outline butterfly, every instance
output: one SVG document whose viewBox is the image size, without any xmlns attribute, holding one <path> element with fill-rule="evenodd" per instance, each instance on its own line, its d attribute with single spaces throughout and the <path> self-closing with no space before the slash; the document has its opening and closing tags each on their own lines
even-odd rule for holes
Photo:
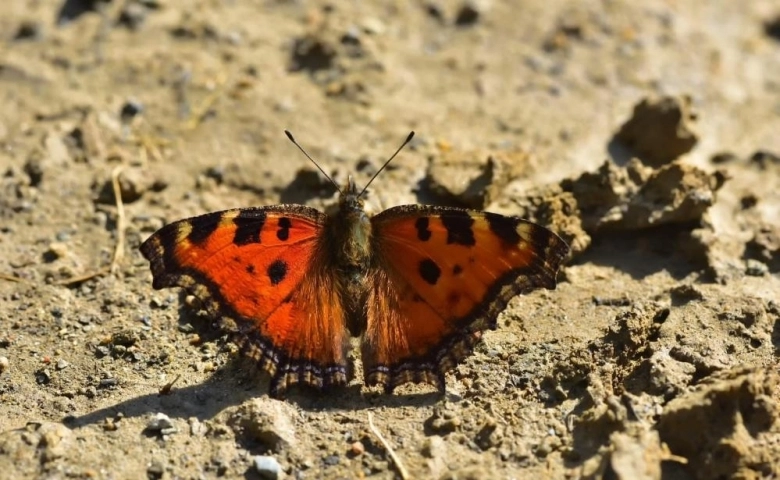
<svg viewBox="0 0 780 480">
<path fill-rule="evenodd" d="M 348 357 L 352 337 L 359 337 L 365 385 L 382 387 L 388 393 L 405 383 L 428 383 L 444 391 L 446 373 L 471 354 L 486 329 L 496 329 L 498 315 L 515 295 L 541 288 L 555 289 L 557 272 L 570 249 L 565 242 L 550 230 L 518 217 L 465 209 L 422 205 L 395 206 L 370 217 L 364 209 L 364 195 L 371 182 L 414 136 L 413 132 L 361 191 L 351 177 L 340 191 L 336 212 L 330 215 L 304 205 L 278 205 L 235 209 L 205 214 L 168 224 L 149 237 L 139 248 L 151 267 L 154 288 L 183 287 L 200 299 L 205 310 L 229 330 L 239 349 L 270 375 L 270 396 L 282 397 L 291 385 L 302 384 L 321 390 L 347 384 L 354 376 Z M 288 138 L 331 180 L 289 133 Z"/>
</svg>

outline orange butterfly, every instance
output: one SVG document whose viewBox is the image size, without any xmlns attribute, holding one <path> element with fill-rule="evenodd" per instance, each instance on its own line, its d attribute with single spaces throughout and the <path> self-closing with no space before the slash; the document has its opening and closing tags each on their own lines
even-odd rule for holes
<svg viewBox="0 0 780 480">
<path fill-rule="evenodd" d="M 352 375 L 347 359 L 351 336 L 360 336 L 365 385 L 382 385 L 387 393 L 405 382 L 428 383 L 444 390 L 444 375 L 472 352 L 484 329 L 496 329 L 496 318 L 513 296 L 541 287 L 555 289 L 557 272 L 569 249 L 565 242 L 549 230 L 522 219 L 485 212 L 421 205 L 396 206 L 371 217 L 364 210 L 362 197 L 368 185 L 359 192 L 351 177 L 339 197 L 338 212 L 331 216 L 303 205 L 279 205 L 228 210 L 180 220 L 161 228 L 142 244 L 141 252 L 150 261 L 154 288 L 185 287 L 202 300 L 207 311 L 233 327 L 233 339 L 240 349 L 271 375 L 271 396 L 280 397 L 291 384 L 305 384 L 319 389 L 346 385 Z M 413 137 L 414 131 L 379 171 L 377 175 Z M 289 132 L 285 132 L 292 142 L 306 154 Z"/>
</svg>

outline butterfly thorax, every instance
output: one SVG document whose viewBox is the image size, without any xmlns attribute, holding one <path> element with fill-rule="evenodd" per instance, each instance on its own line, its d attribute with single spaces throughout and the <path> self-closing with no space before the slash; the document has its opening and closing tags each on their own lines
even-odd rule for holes
<svg viewBox="0 0 780 480">
<path fill-rule="evenodd" d="M 351 177 L 339 199 L 338 211 L 331 217 L 332 236 L 335 240 L 337 262 L 339 267 L 349 269 L 353 268 L 363 270 L 367 268 L 370 260 L 371 226 L 370 218 L 364 209 L 364 204 Z"/>
</svg>

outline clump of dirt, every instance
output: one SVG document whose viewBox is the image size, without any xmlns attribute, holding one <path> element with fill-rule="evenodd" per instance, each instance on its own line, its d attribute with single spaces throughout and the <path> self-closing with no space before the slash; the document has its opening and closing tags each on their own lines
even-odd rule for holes
<svg viewBox="0 0 780 480">
<path fill-rule="evenodd" d="M 753 367 L 738 367 L 717 373 L 700 382 L 692 392 L 679 396 L 666 405 L 658 421 L 657 429 L 662 441 L 668 445 L 672 453 L 687 458 L 686 470 L 697 479 L 770 477 L 779 475 L 780 444 L 776 441 L 780 432 L 777 420 L 778 406 L 774 398 L 779 379 L 775 372 Z"/>
<path fill-rule="evenodd" d="M 688 95 L 681 97 L 654 97 L 646 98 L 636 105 L 630 119 L 622 125 L 613 138 L 613 142 L 627 149 L 644 163 L 654 167 L 660 167 L 691 151 L 699 140 L 693 124 L 697 118 L 691 107 L 691 99 Z"/>
<path fill-rule="evenodd" d="M 570 244 L 574 258 L 588 249 L 594 235 L 652 229 L 671 226 L 679 227 L 681 231 L 690 231 L 705 222 L 707 210 L 716 202 L 716 195 L 728 178 L 724 171 L 709 172 L 677 158 L 690 151 L 696 143 L 694 134 L 688 131 L 687 125 L 695 116 L 688 112 L 690 100 L 686 98 L 645 99 L 635 107 L 634 113 L 615 138 L 632 146 L 632 157 L 622 166 L 611 160 L 605 161 L 597 170 L 583 173 L 577 177 L 565 179 L 559 183 L 538 187 L 512 198 L 499 198 L 498 203 L 502 208 L 550 227 Z M 459 188 L 445 189 L 449 194 L 466 203 L 470 184 L 461 178 L 455 183 Z M 503 189 L 507 183 L 502 181 L 493 186 Z M 667 150 L 655 150 L 660 145 Z M 488 172 L 489 165 L 482 164 Z M 699 263 L 704 261 L 699 254 Z M 478 200 L 491 198 L 483 196 Z"/>
<path fill-rule="evenodd" d="M 662 476 L 662 464 L 672 457 L 660 439 L 658 433 L 650 428 L 650 424 L 636 417 L 632 410 L 630 398 L 610 396 L 597 405 L 583 413 L 573 424 L 573 444 L 576 451 L 587 456 L 578 471 L 583 478 L 590 479 L 613 478 L 624 480 L 636 479 L 647 480 L 660 480 Z"/>
<path fill-rule="evenodd" d="M 655 169 L 643 165 L 637 161 L 632 161 L 625 167 L 620 167 L 607 160 L 596 172 L 587 172 L 576 178 L 563 180 L 560 184 L 540 188 L 524 197 L 511 200 L 519 209 L 519 215 L 550 226 L 570 244 L 574 257 L 583 252 L 591 245 L 593 235 L 603 235 L 613 232 L 635 231 L 671 226 L 680 227 L 683 231 L 691 230 L 702 222 L 708 209 L 715 203 L 717 191 L 724 185 L 725 177 L 721 172 L 709 173 L 697 167 L 677 161 Z"/>
<path fill-rule="evenodd" d="M 709 207 L 715 203 L 717 190 L 721 188 L 724 180 L 720 173 L 710 174 L 699 168 L 680 162 L 671 163 L 655 170 L 647 168 L 636 162 L 630 162 L 626 168 L 620 168 L 606 161 L 596 173 L 587 173 L 576 179 L 562 184 L 562 190 L 571 192 L 577 201 L 585 230 L 594 233 L 612 230 L 638 230 L 676 224 L 694 224 L 700 220 Z"/>
<path fill-rule="evenodd" d="M 57 462 L 70 455 L 77 448 L 73 432 L 65 426 L 59 423 L 45 422 L 29 422 L 23 427 L 10 431 L 0 432 L 0 455 L 7 456 L 14 458 L 14 468 L 13 473 L 19 478 L 31 478 L 37 475 L 41 469 L 46 470 L 55 466 Z"/>
<path fill-rule="evenodd" d="M 766 265 L 770 272 L 776 272 L 780 271 L 780 226 L 776 225 L 765 225 L 758 228 L 758 231 L 754 233 L 753 237 L 745 246 L 744 258 L 747 260 L 754 260 L 759 261 Z"/>
<path fill-rule="evenodd" d="M 508 152 L 486 152 L 482 151 L 472 152 L 458 151 L 446 149 L 440 153 L 431 156 L 425 178 L 426 186 L 439 201 L 445 204 L 458 204 L 475 209 L 483 209 L 499 198 L 508 183 L 522 175 L 528 175 L 534 166 L 534 162 L 529 153 L 524 151 Z"/>
<path fill-rule="evenodd" d="M 237 410 L 228 421 L 228 425 L 232 427 L 237 437 L 242 441 L 262 450 L 278 453 L 286 451 L 294 452 L 297 446 L 296 431 L 294 420 L 296 413 L 292 407 L 283 403 L 272 401 L 268 399 L 254 399 Z"/>
</svg>

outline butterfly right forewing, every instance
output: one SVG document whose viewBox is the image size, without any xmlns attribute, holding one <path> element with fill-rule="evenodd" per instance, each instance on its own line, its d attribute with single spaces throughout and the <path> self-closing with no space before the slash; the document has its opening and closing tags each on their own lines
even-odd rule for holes
<svg viewBox="0 0 780 480">
<path fill-rule="evenodd" d="M 372 284 L 368 305 L 367 326 L 362 348 L 366 383 L 383 385 L 388 391 L 406 382 L 426 382 L 443 388 L 443 375 L 471 353 L 483 330 L 495 327 L 497 317 L 513 296 L 539 288 L 555 288 L 557 271 L 568 252 L 568 246 L 556 235 L 545 228 L 519 218 L 452 208 L 411 205 L 392 208 L 372 218 L 377 266 L 371 274 Z"/>
</svg>

